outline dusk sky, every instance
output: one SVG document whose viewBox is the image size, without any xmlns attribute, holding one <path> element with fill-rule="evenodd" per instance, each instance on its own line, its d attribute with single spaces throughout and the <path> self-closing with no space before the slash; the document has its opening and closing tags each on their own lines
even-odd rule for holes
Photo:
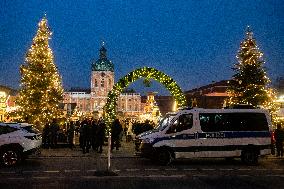
<svg viewBox="0 0 284 189">
<path fill-rule="evenodd" d="M 265 65 L 269 77 L 274 81 L 277 77 L 284 76 L 284 0 L 163 0 L 86 0 L 82 1 L 58 0 L 0 0 L 0 85 L 5 85 L 17 89 L 19 85 L 20 78 L 19 67 L 24 61 L 25 54 L 30 47 L 37 30 L 37 24 L 46 12 L 49 25 L 53 33 L 50 43 L 55 58 L 55 62 L 63 79 L 63 84 L 65 89 L 76 87 L 86 88 L 90 87 L 91 63 L 99 57 L 98 51 L 103 40 L 108 51 L 108 58 L 115 64 L 115 77 L 116 81 L 129 72 L 144 66 L 153 67 L 167 74 L 177 81 L 183 91 L 209 84 L 213 81 L 218 81 L 232 78 L 232 68 L 236 60 L 236 54 L 239 48 L 240 42 L 244 39 L 246 26 L 250 25 L 259 48 L 264 54 Z M 151 88 L 145 88 L 141 81 L 133 83 L 130 87 L 135 88 L 137 92 L 152 91 L 158 91 L 161 95 L 169 93 L 154 81 Z"/>
</svg>

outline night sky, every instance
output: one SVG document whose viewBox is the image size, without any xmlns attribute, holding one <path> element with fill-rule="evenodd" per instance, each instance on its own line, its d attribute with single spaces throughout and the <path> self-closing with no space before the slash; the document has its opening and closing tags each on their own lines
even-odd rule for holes
<svg viewBox="0 0 284 189">
<path fill-rule="evenodd" d="M 53 51 L 56 64 L 63 79 L 64 88 L 76 87 L 89 88 L 90 84 L 91 63 L 98 58 L 98 51 L 103 40 L 108 51 L 108 58 L 115 64 L 115 77 L 116 81 L 129 72 L 144 66 L 154 67 L 174 78 L 184 91 L 213 82 L 231 78 L 233 73 L 232 68 L 236 61 L 235 57 L 241 41 L 244 39 L 246 26 L 250 24 L 259 47 L 264 54 L 268 76 L 274 81 L 277 77 L 284 76 L 284 1 L 278 0 L 197 0 L 193 1 L 189 0 L 131 0 L 86 0 L 82 1 L 46 0 L 0 0 L 0 85 L 6 85 L 17 89 L 20 81 L 19 67 L 24 61 L 25 54 L 30 47 L 34 36 L 37 30 L 37 24 L 45 13 L 53 33 L 50 45 Z M 153 82 L 152 87 L 146 89 L 140 81 L 132 83 L 131 87 L 142 93 L 146 91 L 157 91 L 161 94 L 169 94 L 158 82 Z"/>
</svg>

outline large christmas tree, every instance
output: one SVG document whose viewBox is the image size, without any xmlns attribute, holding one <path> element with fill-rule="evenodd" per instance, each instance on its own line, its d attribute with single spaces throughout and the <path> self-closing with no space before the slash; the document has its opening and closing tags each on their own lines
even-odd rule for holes
<svg viewBox="0 0 284 189">
<path fill-rule="evenodd" d="M 270 110 L 275 111 L 274 101 L 276 97 L 275 93 L 272 88 L 269 88 L 270 81 L 263 66 L 264 62 L 263 58 L 263 54 L 257 46 L 256 41 L 253 37 L 253 33 L 248 26 L 246 33 L 246 38 L 241 42 L 239 52 L 238 50 L 237 59 L 238 61 L 233 69 L 235 72 L 232 79 L 229 83 L 228 93 L 230 97 L 228 103 L 231 104 L 249 104 L 255 107 L 262 107 Z"/>
<path fill-rule="evenodd" d="M 63 91 L 61 82 L 61 78 L 58 73 L 57 68 L 54 63 L 54 59 L 52 51 L 49 46 L 49 40 L 52 34 L 48 26 L 46 17 L 43 17 L 38 26 L 38 30 L 34 38 L 31 46 L 26 55 L 25 62 L 20 68 L 21 76 L 20 93 L 18 101 L 19 109 L 18 114 L 22 120 L 32 123 L 40 127 L 49 122 L 54 118 L 57 118 L 62 114 L 59 108 L 59 104 L 62 99 Z"/>
</svg>

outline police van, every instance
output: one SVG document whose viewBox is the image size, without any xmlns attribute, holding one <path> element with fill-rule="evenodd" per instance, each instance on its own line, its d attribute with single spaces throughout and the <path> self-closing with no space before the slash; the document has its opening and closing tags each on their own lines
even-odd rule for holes
<svg viewBox="0 0 284 189">
<path fill-rule="evenodd" d="M 142 156 L 152 159 L 157 160 L 162 164 L 166 165 L 170 164 L 173 160 L 183 158 L 199 158 L 203 157 L 207 158 L 212 157 L 236 158 L 239 157 L 246 164 L 257 164 L 259 156 L 271 154 L 271 135 L 272 129 L 271 120 L 268 111 L 263 109 L 207 109 L 195 108 L 193 109 L 184 109 L 174 113 L 169 113 L 163 118 L 155 129 L 141 134 L 137 138 L 141 143 L 140 148 Z"/>
</svg>

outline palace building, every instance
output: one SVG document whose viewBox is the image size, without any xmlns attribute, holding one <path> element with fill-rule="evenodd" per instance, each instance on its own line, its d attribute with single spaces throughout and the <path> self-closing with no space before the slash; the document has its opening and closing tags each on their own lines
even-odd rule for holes
<svg viewBox="0 0 284 189">
<path fill-rule="evenodd" d="M 101 117 L 103 112 L 103 108 L 107 101 L 107 96 L 109 91 L 111 91 L 114 84 L 114 64 L 108 59 L 107 55 L 107 51 L 103 44 L 99 51 L 99 58 L 91 64 L 91 78 L 90 89 L 72 89 L 67 92 L 64 92 L 64 108 L 67 115 L 73 115 L 77 117 L 84 116 L 91 116 L 96 118 Z M 128 117 L 135 117 L 139 116 L 142 112 L 143 108 L 141 104 L 141 97 L 140 93 L 121 93 L 118 99 L 117 104 L 117 111 L 121 116 Z"/>
</svg>

